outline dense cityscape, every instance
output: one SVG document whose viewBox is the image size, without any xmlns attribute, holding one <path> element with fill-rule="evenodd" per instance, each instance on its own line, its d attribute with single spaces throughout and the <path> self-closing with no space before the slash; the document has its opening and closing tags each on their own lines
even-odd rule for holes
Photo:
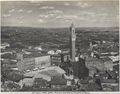
<svg viewBox="0 0 120 94">
<path fill-rule="evenodd" d="M 67 34 L 67 45 L 69 46 L 63 47 L 66 45 L 62 45 L 60 48 L 61 45 L 57 45 L 58 46 L 57 48 L 55 44 L 54 48 L 51 42 L 48 47 L 44 43 L 40 43 L 42 44 L 38 46 L 26 46 L 19 42 L 14 44 L 14 45 L 7 42 L 7 38 L 3 36 L 11 36 L 11 34 L 7 33 L 4 32 L 9 29 L 6 28 L 8 27 L 2 29 L 2 37 L 3 35 L 2 41 L 4 41 L 1 45 L 1 71 L 2 75 L 1 82 L 2 80 L 1 86 L 1 90 L 4 91 L 118 91 L 119 89 L 119 50 L 119 46 L 117 38 L 115 37 L 114 41 L 101 40 L 89 39 L 88 47 L 84 48 L 86 44 L 82 47 L 83 44 L 76 45 L 77 38 L 79 33 L 75 33 L 75 28 L 73 23 L 68 29 Z M 103 34 L 106 31 L 102 31 Z M 14 32 L 17 34 L 17 31 Z M 107 33 L 109 32 L 111 31 L 107 31 Z"/>
</svg>

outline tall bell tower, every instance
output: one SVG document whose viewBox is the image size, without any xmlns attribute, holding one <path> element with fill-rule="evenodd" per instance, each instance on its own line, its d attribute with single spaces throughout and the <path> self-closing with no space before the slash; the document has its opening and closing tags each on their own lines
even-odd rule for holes
<svg viewBox="0 0 120 94">
<path fill-rule="evenodd" d="M 75 49 L 75 45 L 76 37 L 74 24 L 72 23 L 70 27 L 70 59 L 73 61 L 75 61 L 75 53 L 76 55 Z"/>
</svg>

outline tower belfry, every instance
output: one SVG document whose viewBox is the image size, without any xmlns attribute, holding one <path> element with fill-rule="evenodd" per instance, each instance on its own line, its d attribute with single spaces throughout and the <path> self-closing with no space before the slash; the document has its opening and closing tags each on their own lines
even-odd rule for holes
<svg viewBox="0 0 120 94">
<path fill-rule="evenodd" d="M 76 37 L 74 24 L 72 23 L 70 27 L 70 57 L 72 61 L 75 61 L 75 45 Z"/>
</svg>

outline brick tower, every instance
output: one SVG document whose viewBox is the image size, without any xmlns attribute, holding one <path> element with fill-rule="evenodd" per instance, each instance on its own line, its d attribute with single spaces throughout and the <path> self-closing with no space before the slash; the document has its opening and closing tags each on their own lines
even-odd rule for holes
<svg viewBox="0 0 120 94">
<path fill-rule="evenodd" d="M 75 61 L 75 53 L 76 55 L 75 50 L 75 45 L 76 37 L 74 24 L 72 23 L 70 27 L 70 59 L 73 61 Z"/>
</svg>

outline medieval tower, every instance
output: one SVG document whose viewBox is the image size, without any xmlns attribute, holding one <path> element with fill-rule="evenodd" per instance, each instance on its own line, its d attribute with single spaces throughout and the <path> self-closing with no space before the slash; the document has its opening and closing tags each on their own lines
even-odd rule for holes
<svg viewBox="0 0 120 94">
<path fill-rule="evenodd" d="M 74 24 L 72 23 L 70 27 L 70 59 L 73 61 L 75 61 L 75 53 L 76 55 L 75 49 L 75 45 L 76 37 Z"/>
</svg>

